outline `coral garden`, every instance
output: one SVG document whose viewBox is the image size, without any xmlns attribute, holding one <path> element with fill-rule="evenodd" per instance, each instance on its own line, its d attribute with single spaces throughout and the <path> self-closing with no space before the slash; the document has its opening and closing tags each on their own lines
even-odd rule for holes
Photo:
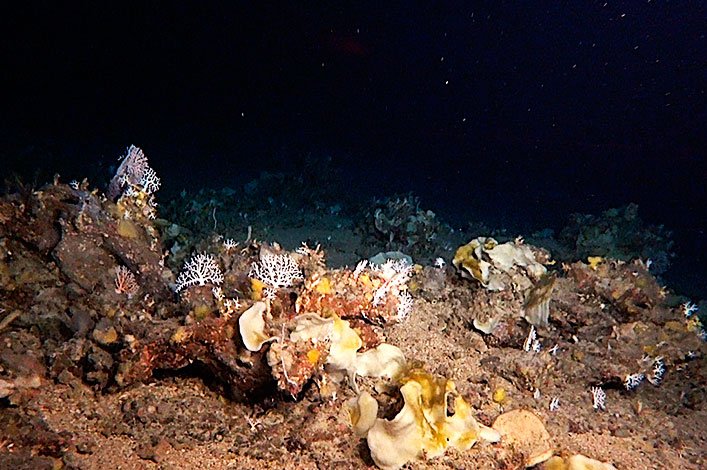
<svg viewBox="0 0 707 470">
<path fill-rule="evenodd" d="M 667 231 L 642 227 L 633 206 L 596 216 L 577 216 L 552 244 L 534 245 L 534 239 L 492 237 L 493 233 L 464 233 L 451 229 L 413 195 L 377 200 L 354 221 L 344 219 L 335 203 L 314 204 L 307 182 L 266 174 L 239 193 L 229 190 L 184 194 L 162 208 L 154 201 L 160 182 L 140 148 L 130 147 L 104 193 L 86 181 L 66 183 L 59 178 L 39 189 L 21 188 L 0 200 L 0 468 L 107 468 L 214 468 L 463 468 L 609 469 L 614 468 L 704 468 L 707 433 L 705 338 L 697 306 L 661 285 L 654 276 L 665 269 L 672 252 Z M 306 198 L 299 213 L 267 195 L 274 188 Z M 273 218 L 286 211 L 290 220 Z"/>
</svg>

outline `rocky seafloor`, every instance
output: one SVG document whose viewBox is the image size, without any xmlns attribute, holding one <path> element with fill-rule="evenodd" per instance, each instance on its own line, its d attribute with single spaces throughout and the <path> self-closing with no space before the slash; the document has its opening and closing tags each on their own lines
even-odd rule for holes
<svg viewBox="0 0 707 470">
<path fill-rule="evenodd" d="M 132 146 L 105 192 L 84 181 L 65 184 L 59 179 L 41 188 L 19 188 L 0 199 L 0 468 L 528 468 L 704 468 L 707 463 L 706 352 L 699 305 L 675 294 L 655 277 L 669 265 L 671 248 L 667 231 L 641 224 L 633 205 L 597 216 L 576 216 L 558 236 L 548 233 L 529 234 L 525 240 L 474 223 L 462 230 L 450 228 L 410 194 L 377 200 L 356 210 L 310 191 L 313 182 L 266 174 L 243 189 L 183 194 L 161 207 L 153 202 L 159 181 Z M 129 167 L 131 157 L 145 163 L 139 172 Z"/>
</svg>

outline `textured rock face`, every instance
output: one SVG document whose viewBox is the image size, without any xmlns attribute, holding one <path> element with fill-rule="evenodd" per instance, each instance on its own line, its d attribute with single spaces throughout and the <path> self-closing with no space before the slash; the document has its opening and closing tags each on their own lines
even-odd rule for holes
<svg viewBox="0 0 707 470">
<path fill-rule="evenodd" d="M 550 458 L 553 453 L 553 448 L 550 435 L 541 420 L 532 412 L 525 410 L 513 410 L 499 416 L 494 422 L 492 427 L 501 434 L 503 446 L 524 456 L 524 463 L 526 467 L 534 466 Z"/>
</svg>

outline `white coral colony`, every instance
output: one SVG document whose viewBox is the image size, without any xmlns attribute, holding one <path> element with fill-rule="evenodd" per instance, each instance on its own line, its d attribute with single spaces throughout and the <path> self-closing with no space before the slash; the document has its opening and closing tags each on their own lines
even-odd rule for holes
<svg viewBox="0 0 707 470">
<path fill-rule="evenodd" d="M 177 278 L 175 290 L 178 292 L 185 288 L 197 285 L 202 286 L 208 284 L 220 285 L 223 281 L 223 275 L 220 268 L 212 255 L 200 253 L 194 255 L 186 264 Z"/>
</svg>

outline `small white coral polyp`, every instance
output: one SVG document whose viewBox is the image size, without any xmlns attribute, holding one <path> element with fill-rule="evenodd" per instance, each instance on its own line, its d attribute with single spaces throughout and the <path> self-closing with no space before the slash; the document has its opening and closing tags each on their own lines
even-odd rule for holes
<svg viewBox="0 0 707 470">
<path fill-rule="evenodd" d="M 201 253 L 193 255 L 186 264 L 178 276 L 176 283 L 176 291 L 178 292 L 185 288 L 197 285 L 203 286 L 208 283 L 218 285 L 222 283 L 223 279 L 223 275 L 220 268 L 212 255 Z"/>
</svg>

